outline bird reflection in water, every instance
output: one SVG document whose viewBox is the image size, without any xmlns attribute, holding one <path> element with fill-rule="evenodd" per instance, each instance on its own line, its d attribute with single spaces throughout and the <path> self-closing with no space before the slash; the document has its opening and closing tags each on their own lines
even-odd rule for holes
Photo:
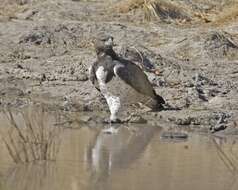
<svg viewBox="0 0 238 190">
<path fill-rule="evenodd" d="M 115 133 L 109 134 L 102 130 L 97 133 L 95 140 L 91 145 L 88 150 L 88 159 L 92 173 L 93 183 L 95 185 L 101 184 L 102 190 L 108 180 L 109 176 L 115 172 L 119 169 L 121 170 L 125 169 L 130 168 L 134 161 L 140 158 L 140 156 L 145 150 L 151 140 L 155 134 L 162 129 L 158 127 L 147 126 L 143 126 L 137 125 L 136 127 L 132 126 L 128 127 L 120 127 L 114 130 L 118 131 Z"/>
</svg>

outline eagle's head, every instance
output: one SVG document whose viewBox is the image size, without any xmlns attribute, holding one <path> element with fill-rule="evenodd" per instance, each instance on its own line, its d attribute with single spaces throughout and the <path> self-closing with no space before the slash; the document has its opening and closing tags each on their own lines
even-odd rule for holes
<svg viewBox="0 0 238 190">
<path fill-rule="evenodd" d="M 102 35 L 93 40 L 93 45 L 95 49 L 97 55 L 104 54 L 111 54 L 109 53 L 113 51 L 113 46 L 115 46 L 114 41 L 113 43 L 114 38 L 112 36 L 108 35 Z"/>
</svg>

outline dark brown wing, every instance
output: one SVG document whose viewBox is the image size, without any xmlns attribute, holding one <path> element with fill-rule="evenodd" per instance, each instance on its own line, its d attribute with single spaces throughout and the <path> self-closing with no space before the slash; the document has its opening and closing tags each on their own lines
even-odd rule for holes
<svg viewBox="0 0 238 190">
<path fill-rule="evenodd" d="M 90 68 L 89 69 L 89 79 L 97 90 L 100 91 L 99 85 L 97 80 L 96 73 L 97 66 L 97 62 L 94 62 Z"/>
<path fill-rule="evenodd" d="M 127 63 L 124 63 L 120 61 L 114 61 L 115 67 L 114 66 L 114 71 L 115 75 L 122 79 L 122 80 L 133 88 L 138 92 L 147 96 L 151 97 L 155 99 L 156 97 L 155 91 L 154 90 L 145 73 L 136 65 L 128 61 L 125 62 Z"/>
</svg>

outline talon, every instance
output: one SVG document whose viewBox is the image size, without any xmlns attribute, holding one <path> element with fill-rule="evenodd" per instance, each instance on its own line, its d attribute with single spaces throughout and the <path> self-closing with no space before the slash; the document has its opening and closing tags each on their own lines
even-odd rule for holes
<svg viewBox="0 0 238 190">
<path fill-rule="evenodd" d="M 105 119 L 104 118 L 103 123 L 108 124 L 114 124 L 118 123 L 118 124 L 123 122 L 119 119 L 109 119 L 111 120 L 107 119 Z"/>
<path fill-rule="evenodd" d="M 121 120 L 117 118 L 117 119 L 110 120 L 110 123 L 114 124 L 117 123 L 122 123 L 122 121 Z"/>
</svg>

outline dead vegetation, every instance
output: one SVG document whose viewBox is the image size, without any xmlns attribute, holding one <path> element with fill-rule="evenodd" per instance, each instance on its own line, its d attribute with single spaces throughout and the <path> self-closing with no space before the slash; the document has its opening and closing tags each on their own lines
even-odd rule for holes
<svg viewBox="0 0 238 190">
<path fill-rule="evenodd" d="M 139 8 L 143 7 L 145 1 L 143 0 L 129 0 L 125 1 L 126 0 L 122 1 L 115 5 L 117 6 L 115 8 L 121 13 L 128 13 L 128 12 L 133 10 Z"/>
<path fill-rule="evenodd" d="M 226 7 L 215 16 L 213 23 L 216 25 L 220 25 L 227 24 L 236 20 L 238 16 L 238 1 L 235 2 L 231 5 L 227 7 Z"/>
<path fill-rule="evenodd" d="M 48 119 L 47 117 L 47 113 L 42 107 L 31 112 L 25 112 L 20 114 L 20 116 L 14 114 L 10 111 L 6 111 L 5 115 L 10 124 L 10 128 L 6 133 L 1 130 L 1 136 L 10 156 L 15 163 L 27 163 L 35 161 L 40 161 L 44 160 L 47 161 L 51 161 L 56 160 L 56 157 L 59 150 L 60 142 L 60 134 L 61 128 L 53 125 L 49 125 L 50 122 L 46 123 Z"/>
<path fill-rule="evenodd" d="M 1 0 L 0 3 L 0 22 L 3 21 L 8 21 L 16 18 L 16 14 L 25 10 L 26 8 L 27 0 Z"/>
<path fill-rule="evenodd" d="M 133 10 L 139 9 L 143 10 L 143 12 L 145 20 L 150 21 L 156 19 L 165 20 L 172 19 L 176 19 L 185 21 L 189 21 L 190 19 L 188 15 L 184 12 L 182 8 L 175 4 L 174 3 L 162 0 L 131 0 L 127 1 L 123 1 L 119 3 L 116 7 L 119 12 L 122 13 L 127 13 Z"/>
<path fill-rule="evenodd" d="M 0 2 L 4 5 L 10 4 L 10 5 L 14 4 L 19 5 L 24 5 L 31 2 L 31 0 L 0 0 L 3 2 Z"/>
<path fill-rule="evenodd" d="M 175 5 L 169 2 L 163 1 L 153 0 L 155 1 L 145 1 L 143 9 L 144 9 L 145 19 L 147 20 L 151 20 L 154 18 L 160 19 L 162 20 L 175 19 L 185 21 L 190 21 L 190 19 L 188 15 L 186 15 L 186 14 L 181 7 Z"/>
<path fill-rule="evenodd" d="M 212 22 L 216 24 L 223 24 L 228 22 L 233 21 L 237 18 L 238 14 L 238 0 L 231 0 L 223 1 L 225 0 L 211 1 L 202 1 L 198 0 L 186 1 L 159 0 L 123 0 L 115 5 L 116 10 L 120 13 L 127 13 L 131 11 L 142 10 L 145 20 L 149 21 L 158 19 L 163 21 L 170 20 L 175 20 L 183 23 L 190 21 L 198 21 L 206 23 Z"/>
<path fill-rule="evenodd" d="M 209 33 L 206 39 L 205 40 L 205 50 L 207 51 L 208 55 L 213 57 L 215 58 L 228 57 L 232 57 L 236 56 L 238 50 L 238 46 L 234 39 L 233 39 L 232 35 L 226 32 L 222 31 L 214 31 L 210 33 Z"/>
</svg>

